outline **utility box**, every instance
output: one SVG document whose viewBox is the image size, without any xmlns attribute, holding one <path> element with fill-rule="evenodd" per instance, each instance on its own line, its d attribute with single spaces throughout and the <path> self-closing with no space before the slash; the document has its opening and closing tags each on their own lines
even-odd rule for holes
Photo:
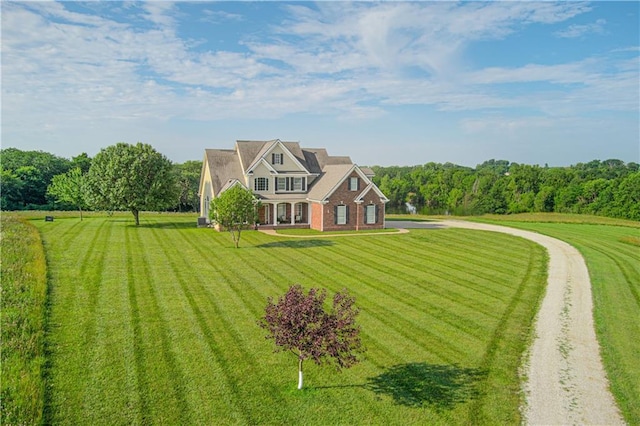
<svg viewBox="0 0 640 426">
<path fill-rule="evenodd" d="M 52 222 L 54 221 L 54 217 L 52 216 L 45 216 L 45 221 L 48 222 Z"/>
</svg>

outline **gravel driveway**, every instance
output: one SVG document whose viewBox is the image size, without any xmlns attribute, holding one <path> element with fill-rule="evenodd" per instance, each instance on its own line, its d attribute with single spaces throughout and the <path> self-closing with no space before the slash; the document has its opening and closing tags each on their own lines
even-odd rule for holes
<svg viewBox="0 0 640 426">
<path fill-rule="evenodd" d="M 586 265 L 580 253 L 572 246 L 562 241 L 533 232 L 493 225 L 451 220 L 436 222 L 387 221 L 387 227 L 410 228 L 430 228 L 455 227 L 505 233 L 528 239 L 545 247 L 549 255 L 549 269 L 547 290 L 536 319 L 535 338 L 530 350 L 528 363 L 525 368 L 526 380 L 524 387 L 526 406 L 521 409 L 525 424 L 545 425 L 568 424 L 625 424 L 611 394 L 601 360 L 593 323 L 591 285 Z"/>
</svg>

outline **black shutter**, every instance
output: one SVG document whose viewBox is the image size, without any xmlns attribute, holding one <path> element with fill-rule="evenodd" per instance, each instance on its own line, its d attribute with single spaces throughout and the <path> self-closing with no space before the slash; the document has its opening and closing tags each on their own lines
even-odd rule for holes
<svg viewBox="0 0 640 426">
<path fill-rule="evenodd" d="M 348 224 L 349 222 L 349 206 L 345 206 L 345 224 Z"/>
<path fill-rule="evenodd" d="M 356 187 L 359 192 L 360 189 L 360 180 L 361 179 L 357 178 L 357 183 Z"/>
<path fill-rule="evenodd" d="M 375 207 L 375 221 L 376 225 L 378 223 L 379 213 L 379 207 L 377 204 Z"/>
<path fill-rule="evenodd" d="M 334 224 L 338 225 L 338 206 L 334 206 Z"/>
</svg>

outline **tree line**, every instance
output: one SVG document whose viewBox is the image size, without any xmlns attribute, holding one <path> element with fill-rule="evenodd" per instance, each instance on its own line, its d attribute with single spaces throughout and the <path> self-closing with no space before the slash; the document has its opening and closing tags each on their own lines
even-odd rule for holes
<svg viewBox="0 0 640 426">
<path fill-rule="evenodd" d="M 116 144 L 101 151 L 96 157 L 102 160 L 94 166 L 94 159 L 83 153 L 70 159 L 64 158 L 42 151 L 24 151 L 14 148 L 0 149 L 0 168 L 2 188 L 0 199 L 0 209 L 5 210 L 73 210 L 81 209 L 130 210 L 128 207 L 101 197 L 98 184 L 102 183 L 102 190 L 123 191 L 123 186 L 115 187 L 116 177 L 125 178 L 130 185 L 129 190 L 134 189 L 134 184 L 139 184 L 137 189 L 144 202 L 139 204 L 154 207 L 152 200 L 159 197 L 164 201 L 158 210 L 166 211 L 197 212 L 199 209 L 198 190 L 202 161 L 190 161 L 180 164 L 173 164 L 149 145 Z M 152 192 L 163 182 L 167 185 L 162 189 L 165 193 Z M 127 169 L 127 176 L 116 176 L 125 169 Z M 116 159 L 123 160 L 116 169 Z M 158 175 L 162 169 L 166 172 L 162 176 Z M 90 193 L 92 188 L 96 193 Z"/>
<path fill-rule="evenodd" d="M 458 215 L 509 214 L 529 212 L 554 212 L 590 214 L 636 220 L 640 220 L 640 164 L 632 162 L 626 163 L 620 160 L 612 159 L 603 161 L 597 160 L 565 167 L 553 167 L 521 164 L 492 159 L 473 168 L 447 163 L 429 163 L 422 165 L 402 167 L 394 166 L 390 167 L 372 166 L 375 173 L 374 181 L 390 200 L 387 206 L 387 213 L 407 213 L 407 206 L 422 214 L 449 214 Z"/>
<path fill-rule="evenodd" d="M 387 213 L 406 213 L 408 206 L 423 214 L 449 214 L 456 215 L 505 214 L 537 212 L 581 213 L 640 220 L 640 164 L 633 162 L 626 163 L 618 159 L 599 160 L 563 167 L 553 167 L 521 164 L 492 159 L 472 168 L 449 163 L 431 163 L 413 166 L 372 166 L 375 175 L 373 180 L 388 198 Z M 199 208 L 198 190 L 202 161 L 190 161 L 175 165 L 148 145 L 117 144 L 102 150 L 97 156 L 104 165 L 94 167 L 95 159 L 84 153 L 70 159 L 63 158 L 41 151 L 24 151 L 14 148 L 0 150 L 0 168 L 2 188 L 0 206 L 1 210 L 62 210 L 77 209 L 130 210 L 135 214 L 136 206 L 165 211 L 197 212 Z M 119 166 L 127 171 L 126 176 L 113 175 L 114 162 L 107 158 L 120 158 L 129 149 L 133 150 L 128 163 Z M 114 186 L 116 177 L 122 178 L 118 182 L 129 184 L 129 205 L 114 199 L 117 193 L 121 195 L 124 188 Z M 149 181 L 150 165 L 157 161 L 164 165 L 155 171 L 163 176 L 159 181 Z M 70 186 L 93 194 L 80 202 L 79 195 L 68 194 Z M 151 162 L 141 166 L 137 160 L 143 156 Z M 133 195 L 139 196 L 133 209 L 131 199 Z M 131 193 L 133 184 L 137 184 L 138 195 Z M 90 188 L 80 188 L 79 182 L 85 182 Z M 98 182 L 106 193 L 100 194 Z M 156 188 L 162 183 L 165 189 Z"/>
</svg>

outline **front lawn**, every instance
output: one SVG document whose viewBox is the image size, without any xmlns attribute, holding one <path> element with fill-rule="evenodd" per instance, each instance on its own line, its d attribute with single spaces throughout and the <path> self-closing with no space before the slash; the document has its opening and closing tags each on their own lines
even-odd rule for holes
<svg viewBox="0 0 640 426">
<path fill-rule="evenodd" d="M 458 229 L 412 230 L 409 234 L 362 236 L 355 238 L 283 238 L 252 231 L 243 232 L 240 248 L 236 250 L 228 234 L 197 227 L 191 216 L 143 214 L 138 228 L 128 216 L 74 218 L 61 217 L 52 222 L 32 219 L 43 235 L 49 270 L 51 306 L 47 339 L 50 352 L 45 423 L 59 424 L 518 424 L 521 396 L 518 372 L 524 350 L 531 341 L 530 328 L 546 282 L 546 257 L 542 248 L 526 240 L 499 234 Z M 356 297 L 366 352 L 361 363 L 342 373 L 306 362 L 305 390 L 297 391 L 297 363 L 290 353 L 273 353 L 274 346 L 256 322 L 264 311 L 267 297 L 278 297 L 294 282 L 306 287 L 326 287 L 331 295 L 345 287 Z"/>
</svg>

